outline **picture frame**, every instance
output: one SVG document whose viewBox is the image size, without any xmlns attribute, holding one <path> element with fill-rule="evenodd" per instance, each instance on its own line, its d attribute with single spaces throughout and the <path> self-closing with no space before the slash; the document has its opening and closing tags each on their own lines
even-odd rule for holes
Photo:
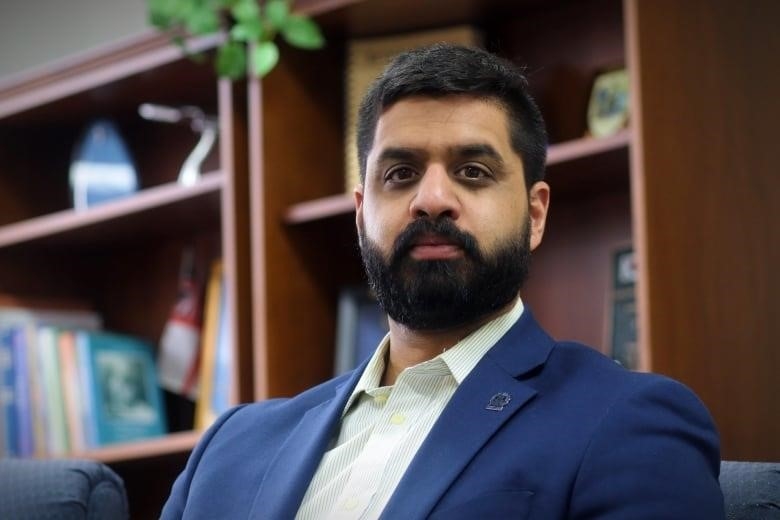
<svg viewBox="0 0 780 520">
<path fill-rule="evenodd" d="M 611 263 L 611 286 L 609 292 L 607 315 L 607 340 L 609 356 L 618 363 L 630 370 L 638 370 L 641 365 L 641 357 L 638 347 L 638 326 L 635 291 L 637 276 L 636 261 L 633 248 L 629 245 L 624 245 L 616 248 L 612 254 Z"/>
<path fill-rule="evenodd" d="M 613 135 L 628 125 L 629 117 L 629 80 L 628 73 L 625 67 L 601 73 L 595 77 L 590 95 L 587 112 L 587 126 L 589 134 L 594 137 L 601 138 Z"/>
<path fill-rule="evenodd" d="M 336 339 L 334 372 L 336 376 L 352 370 L 371 356 L 389 331 L 388 319 L 386 314 L 368 288 L 363 286 L 349 286 L 341 289 L 339 294 Z"/>
</svg>

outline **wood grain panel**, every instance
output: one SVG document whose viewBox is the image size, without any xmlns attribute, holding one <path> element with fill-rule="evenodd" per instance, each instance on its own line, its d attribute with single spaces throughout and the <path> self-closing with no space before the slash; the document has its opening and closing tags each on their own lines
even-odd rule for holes
<svg viewBox="0 0 780 520">
<path fill-rule="evenodd" d="M 780 177 L 774 152 L 777 122 L 780 118 L 780 70 L 776 65 L 780 47 L 780 34 L 776 29 L 780 5 L 772 0 L 734 2 L 727 0 L 696 0 L 686 1 L 628 0 L 627 5 L 634 75 L 640 113 L 635 125 L 639 145 L 635 151 L 633 168 L 637 185 L 635 210 L 639 235 L 643 236 L 643 322 L 650 323 L 645 339 L 649 341 L 653 370 L 671 375 L 690 385 L 710 407 L 721 431 L 724 458 L 780 460 L 780 381 L 778 377 L 780 324 L 774 299 L 779 292 Z"/>
<path fill-rule="evenodd" d="M 327 378 L 332 372 L 332 363 L 336 301 L 330 277 L 310 269 L 308 262 L 314 261 L 336 270 L 341 269 L 332 254 L 333 243 L 326 241 L 308 258 L 301 255 L 299 248 L 306 247 L 306 237 L 291 233 L 283 221 L 284 212 L 294 203 L 339 193 L 343 184 L 342 131 L 342 84 L 340 74 L 334 72 L 342 69 L 339 46 L 333 44 L 328 51 L 315 55 L 287 49 L 281 64 L 260 84 L 256 84 L 255 102 L 250 108 L 250 118 L 258 118 L 250 127 L 250 149 L 255 158 L 252 165 L 254 207 L 253 247 L 255 298 L 255 370 L 257 398 L 297 393 Z"/>
</svg>

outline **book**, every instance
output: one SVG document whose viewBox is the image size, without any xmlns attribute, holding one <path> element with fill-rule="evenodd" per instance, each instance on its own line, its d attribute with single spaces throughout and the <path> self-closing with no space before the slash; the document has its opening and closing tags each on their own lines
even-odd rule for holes
<svg viewBox="0 0 780 520">
<path fill-rule="evenodd" d="M 12 333 L 9 328 L 0 329 L 0 423 L 3 427 L 2 435 L 3 443 L 0 447 L 0 454 L 4 457 L 12 457 L 18 455 L 17 427 L 15 401 L 15 378 L 12 349 Z"/>
<path fill-rule="evenodd" d="M 26 328 L 22 325 L 16 325 L 9 328 L 14 377 L 14 404 L 16 423 L 16 437 L 17 445 L 16 454 L 20 457 L 30 457 L 34 454 L 33 415 L 31 396 L 32 385 L 30 378 L 27 343 L 26 338 Z"/>
<path fill-rule="evenodd" d="M 388 318 L 377 301 L 366 287 L 344 287 L 339 294 L 337 322 L 335 369 L 335 375 L 339 375 L 355 368 L 363 361 L 371 356 L 389 330 Z"/>
<path fill-rule="evenodd" d="M 67 430 L 68 430 L 69 445 L 70 451 L 81 452 L 87 450 L 87 445 L 82 417 L 83 397 L 82 383 L 78 367 L 76 340 L 76 333 L 71 330 L 59 330 L 57 336 L 57 341 L 60 363 L 59 367 Z"/>
<path fill-rule="evenodd" d="M 200 353 L 201 315 L 202 311 L 201 296 L 201 288 L 194 275 L 194 254 L 190 249 L 183 254 L 176 300 L 164 329 L 159 343 L 158 356 L 159 377 L 163 388 L 173 393 L 184 396 L 192 401 L 197 400 Z"/>
<path fill-rule="evenodd" d="M 347 43 L 347 60 L 345 84 L 346 89 L 345 138 L 345 192 L 350 195 L 360 182 L 356 140 L 356 125 L 360 103 L 369 87 L 395 55 L 414 48 L 444 42 L 475 46 L 480 45 L 482 39 L 478 31 L 473 27 L 462 25 L 447 28 L 406 33 L 383 37 L 353 39 Z"/>
<path fill-rule="evenodd" d="M 159 436 L 167 432 L 167 424 L 161 388 L 158 380 L 154 353 L 151 344 L 130 336 L 104 332 L 78 331 L 76 343 L 83 344 L 80 351 L 88 352 L 91 369 L 91 380 L 82 382 L 83 393 L 89 401 L 95 424 L 96 444 L 101 446 Z"/>
<path fill-rule="evenodd" d="M 48 325 L 40 325 L 37 330 L 37 357 L 43 398 L 44 418 L 45 422 L 44 429 L 45 444 L 47 454 L 55 456 L 64 455 L 70 451 L 70 443 L 62 387 L 59 356 L 58 331 L 56 327 Z"/>
<path fill-rule="evenodd" d="M 212 265 L 206 290 L 203 324 L 201 339 L 201 354 L 199 376 L 199 392 L 196 402 L 194 426 L 196 430 L 204 430 L 215 420 L 216 414 L 212 399 L 215 383 L 214 379 L 217 354 L 217 345 L 220 332 L 220 309 L 222 305 L 223 294 L 223 267 L 221 261 L 217 260 Z"/>
<path fill-rule="evenodd" d="M 61 454 L 67 452 L 70 446 L 70 438 L 61 434 L 54 422 L 58 419 L 57 411 L 50 412 L 49 408 L 55 405 L 48 396 L 55 395 L 62 400 L 58 346 L 54 343 L 55 364 L 45 375 L 41 362 L 41 343 L 38 329 L 45 326 L 66 327 L 100 328 L 101 318 L 81 303 L 67 301 L 23 298 L 0 293 L 0 328 L 14 331 L 8 339 L 11 344 L 11 360 L 15 367 L 13 374 L 14 387 L 12 419 L 16 432 L 11 440 L 15 443 L 14 452 L 20 456 L 44 456 L 48 454 Z M 57 378 L 56 389 L 49 382 L 53 376 Z M 56 334 L 50 334 L 46 339 L 56 338 Z M 54 434 L 59 440 L 51 439 Z"/>
<path fill-rule="evenodd" d="M 229 409 L 233 400 L 233 346 L 230 331 L 230 317 L 227 298 L 223 281 L 220 297 L 218 327 L 213 374 L 213 382 L 211 394 L 209 415 L 212 420 Z"/>
</svg>

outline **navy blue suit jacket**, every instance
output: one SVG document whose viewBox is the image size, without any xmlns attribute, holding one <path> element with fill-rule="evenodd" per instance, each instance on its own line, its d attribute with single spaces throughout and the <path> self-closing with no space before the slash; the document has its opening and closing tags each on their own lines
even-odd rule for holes
<svg viewBox="0 0 780 520">
<path fill-rule="evenodd" d="M 527 309 L 518 321 L 486 355 L 460 385 L 416 455 L 384 511 L 382 518 L 410 520 L 426 518 L 459 519 L 653 519 L 713 520 L 724 517 L 722 496 L 718 482 L 720 457 L 718 438 L 710 415 L 695 395 L 681 384 L 659 375 L 632 373 L 588 347 L 571 343 L 557 343 L 541 330 Z M 293 519 L 324 452 L 338 430 L 342 410 L 364 367 L 318 386 L 292 399 L 274 400 L 238 407 L 223 415 L 201 440 L 174 485 L 162 518 L 244 518 Z M 502 409 L 486 409 L 493 395 L 507 392 L 512 398 Z"/>
</svg>

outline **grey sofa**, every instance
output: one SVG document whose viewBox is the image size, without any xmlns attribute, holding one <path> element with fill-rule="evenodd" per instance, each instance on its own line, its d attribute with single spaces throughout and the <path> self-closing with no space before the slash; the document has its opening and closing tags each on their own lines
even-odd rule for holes
<svg viewBox="0 0 780 520">
<path fill-rule="evenodd" d="M 66 459 L 60 460 L 0 459 L 0 519 L 30 520 L 49 519 L 53 520 L 100 519 L 123 520 L 128 518 L 128 502 L 123 481 L 106 465 L 93 461 Z"/>
</svg>

